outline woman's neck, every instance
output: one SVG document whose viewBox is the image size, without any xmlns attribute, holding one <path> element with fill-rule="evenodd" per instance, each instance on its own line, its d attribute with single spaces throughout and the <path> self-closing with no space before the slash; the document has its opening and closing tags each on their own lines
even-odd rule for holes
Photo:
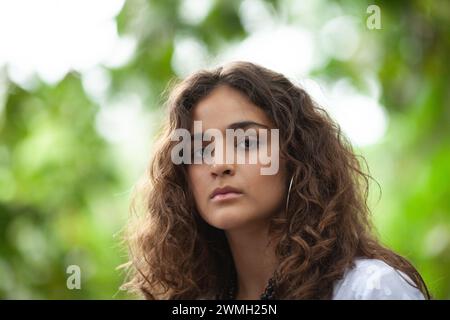
<svg viewBox="0 0 450 320">
<path fill-rule="evenodd" d="M 236 299 L 240 300 L 253 299 L 257 300 L 264 291 L 270 278 L 272 277 L 277 265 L 277 261 L 273 244 L 269 244 L 268 223 L 254 224 L 251 226 L 240 229 L 227 230 L 226 234 L 233 258 L 237 274 L 237 292 Z"/>
</svg>

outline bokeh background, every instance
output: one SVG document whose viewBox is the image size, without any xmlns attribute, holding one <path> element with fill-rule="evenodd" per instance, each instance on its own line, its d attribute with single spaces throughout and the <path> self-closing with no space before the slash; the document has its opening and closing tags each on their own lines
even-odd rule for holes
<svg viewBox="0 0 450 320">
<path fill-rule="evenodd" d="M 233 60 L 253 61 L 283 73 L 293 81 L 305 87 L 333 116 L 353 143 L 356 152 L 366 157 L 372 175 L 380 185 L 372 184 L 371 206 L 378 231 L 383 242 L 412 261 L 422 274 L 436 299 L 450 299 L 450 89 L 449 85 L 450 25 L 450 1 L 350 1 L 256 0 L 234 1 L 204 0 L 1 0 L 0 5 L 0 299 L 134 299 L 119 289 L 124 274 L 115 268 L 127 260 L 126 251 L 120 244 L 120 233 L 128 218 L 128 208 L 133 188 L 144 172 L 151 154 L 153 139 L 164 115 L 162 94 L 171 79 L 182 78 L 195 70 Z M 68 265 L 78 265 L 81 270 L 81 290 L 69 290 L 66 285 Z M 367 22 L 374 17 L 373 4 L 378 5 L 381 28 L 370 29 Z"/>
</svg>

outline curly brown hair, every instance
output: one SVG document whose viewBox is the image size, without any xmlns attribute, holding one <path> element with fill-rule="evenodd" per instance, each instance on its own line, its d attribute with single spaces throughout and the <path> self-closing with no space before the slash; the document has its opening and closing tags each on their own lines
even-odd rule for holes
<svg viewBox="0 0 450 320">
<path fill-rule="evenodd" d="M 168 119 L 159 137 L 143 184 L 137 191 L 131 207 L 131 212 L 144 211 L 129 226 L 125 239 L 129 247 L 130 261 L 124 265 L 130 272 L 122 288 L 143 294 L 146 299 L 196 299 L 206 297 L 222 297 L 223 290 L 231 280 L 235 271 L 231 253 L 224 231 L 209 225 L 199 216 L 192 193 L 188 186 L 185 164 L 176 165 L 171 161 L 170 154 L 175 142 L 170 139 L 172 132 L 179 128 L 189 129 L 191 125 L 191 111 L 196 104 L 221 84 L 238 90 L 264 111 L 279 129 L 280 139 L 280 153 L 286 158 L 288 177 L 293 179 L 288 210 L 272 218 L 269 231 L 276 244 L 276 253 L 279 263 L 277 270 L 277 299 L 331 299 L 334 282 L 342 278 L 346 269 L 354 266 L 355 257 L 363 257 L 380 259 L 409 276 L 427 299 L 431 298 L 425 283 L 420 274 L 409 261 L 381 244 L 371 221 L 371 213 L 367 203 L 370 175 L 364 172 L 358 157 L 367 165 L 363 157 L 355 155 L 351 145 L 324 109 L 317 105 L 305 91 L 281 74 L 250 62 L 236 62 L 211 70 L 201 70 L 172 87 L 167 102 Z M 144 205 L 139 210 L 137 203 Z"/>
</svg>

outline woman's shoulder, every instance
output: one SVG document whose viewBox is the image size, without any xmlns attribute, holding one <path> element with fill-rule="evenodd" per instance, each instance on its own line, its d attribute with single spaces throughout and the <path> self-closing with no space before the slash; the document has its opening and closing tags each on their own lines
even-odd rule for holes
<svg viewBox="0 0 450 320">
<path fill-rule="evenodd" d="M 371 299 L 375 300 L 382 299 L 400 299 L 425 300 L 424 296 L 419 289 L 416 288 L 413 281 L 406 274 L 399 270 L 394 268 L 385 262 L 379 259 L 361 258 L 354 259 L 354 267 L 346 270 L 343 277 L 335 283 L 333 293 L 333 299 L 337 300 L 346 299 Z"/>
</svg>

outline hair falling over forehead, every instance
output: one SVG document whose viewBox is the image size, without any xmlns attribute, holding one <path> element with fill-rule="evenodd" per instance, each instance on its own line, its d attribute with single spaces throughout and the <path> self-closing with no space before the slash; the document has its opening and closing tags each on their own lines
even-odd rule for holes
<svg viewBox="0 0 450 320">
<path fill-rule="evenodd" d="M 332 297 L 333 283 L 342 277 L 346 268 L 353 266 L 353 260 L 357 257 L 377 258 L 406 273 L 426 297 L 430 298 L 426 285 L 420 275 L 408 260 L 383 246 L 375 235 L 367 202 L 370 175 L 364 171 L 357 157 L 338 126 L 321 107 L 316 104 L 304 90 L 282 75 L 250 62 L 235 62 L 212 70 L 202 70 L 190 76 L 172 88 L 167 103 L 168 118 L 157 144 L 145 178 L 145 184 L 137 190 L 131 211 L 140 213 L 130 223 L 124 239 L 129 248 L 128 276 L 122 288 L 142 294 L 146 299 L 194 299 L 219 296 L 233 277 L 234 267 L 231 253 L 224 232 L 205 223 L 199 216 L 187 181 L 186 168 L 169 160 L 174 142 L 169 139 L 173 131 L 180 128 L 188 129 L 192 122 L 191 109 L 218 86 L 225 85 L 237 90 L 265 112 L 279 130 L 280 156 L 285 158 L 288 172 L 286 186 L 290 185 L 289 204 L 283 215 L 272 217 L 270 232 L 276 244 L 276 254 L 279 261 L 277 271 L 277 299 L 328 299 Z"/>
</svg>

